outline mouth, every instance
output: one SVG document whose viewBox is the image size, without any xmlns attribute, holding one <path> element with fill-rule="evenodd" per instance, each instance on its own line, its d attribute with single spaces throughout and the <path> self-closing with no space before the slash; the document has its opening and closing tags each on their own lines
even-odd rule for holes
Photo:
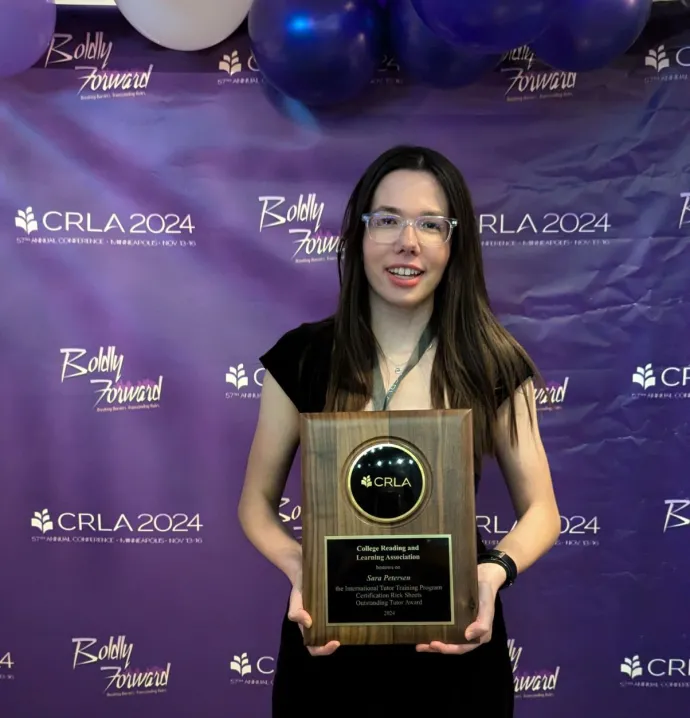
<svg viewBox="0 0 690 718">
<path fill-rule="evenodd" d="M 397 277 L 404 278 L 413 278 L 421 276 L 423 274 L 423 270 L 411 267 L 391 267 L 386 270 L 389 274 Z"/>
</svg>

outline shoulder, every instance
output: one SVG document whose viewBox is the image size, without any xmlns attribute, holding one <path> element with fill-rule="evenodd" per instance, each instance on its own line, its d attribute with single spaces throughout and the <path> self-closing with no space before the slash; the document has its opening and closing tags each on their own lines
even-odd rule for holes
<svg viewBox="0 0 690 718">
<path fill-rule="evenodd" d="M 328 371 L 334 332 L 334 318 L 330 317 L 320 321 L 301 324 L 285 333 L 263 354 L 259 358 L 265 369 L 269 372 L 300 411 L 307 411 L 305 395 L 314 384 L 316 379 Z"/>
<path fill-rule="evenodd" d="M 524 384 L 529 380 L 537 378 L 537 368 L 527 354 L 522 352 L 515 352 L 504 364 L 495 382 L 495 389 L 496 405 L 500 407 L 507 400 Z"/>
<path fill-rule="evenodd" d="M 283 363 L 295 363 L 305 359 L 310 354 L 330 351 L 333 335 L 333 318 L 328 318 L 317 322 L 304 323 L 288 331 L 279 338 L 272 347 L 261 356 L 260 360 L 267 370 L 272 371 L 266 364 Z"/>
</svg>

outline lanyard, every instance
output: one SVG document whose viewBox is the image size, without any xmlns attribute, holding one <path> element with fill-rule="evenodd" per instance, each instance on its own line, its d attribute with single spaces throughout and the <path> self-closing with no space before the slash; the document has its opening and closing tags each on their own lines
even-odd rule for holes
<svg viewBox="0 0 690 718">
<path fill-rule="evenodd" d="M 373 376 L 372 397 L 373 411 L 386 411 L 394 394 L 403 378 L 417 365 L 419 361 L 431 344 L 433 337 L 431 326 L 427 325 L 405 368 L 393 383 L 386 393 L 380 367 L 378 364 Z"/>
</svg>

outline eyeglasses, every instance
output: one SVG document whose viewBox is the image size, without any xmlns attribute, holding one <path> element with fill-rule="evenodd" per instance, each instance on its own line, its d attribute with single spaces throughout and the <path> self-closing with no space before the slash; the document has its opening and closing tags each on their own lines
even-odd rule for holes
<svg viewBox="0 0 690 718">
<path fill-rule="evenodd" d="M 438 245 L 446 243 L 450 239 L 453 229 L 459 224 L 456 219 L 439 216 L 422 215 L 414 219 L 406 219 L 396 214 L 385 212 L 375 212 L 362 215 L 362 219 L 366 224 L 368 234 L 372 241 L 382 244 L 390 244 L 397 240 L 408 225 L 413 228 L 419 242 L 428 245 Z"/>
</svg>

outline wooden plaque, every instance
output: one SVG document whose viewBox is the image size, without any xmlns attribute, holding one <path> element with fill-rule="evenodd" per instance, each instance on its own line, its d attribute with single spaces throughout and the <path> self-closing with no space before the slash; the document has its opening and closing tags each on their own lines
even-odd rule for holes
<svg viewBox="0 0 690 718">
<path fill-rule="evenodd" d="M 436 640 L 456 644 L 467 643 L 464 630 L 476 619 L 478 604 L 476 525 L 472 419 L 471 410 L 409 411 L 301 414 L 303 593 L 304 606 L 314 622 L 304 633 L 306 646 L 319 646 L 336 639 L 342 644 L 418 644 Z"/>
</svg>

